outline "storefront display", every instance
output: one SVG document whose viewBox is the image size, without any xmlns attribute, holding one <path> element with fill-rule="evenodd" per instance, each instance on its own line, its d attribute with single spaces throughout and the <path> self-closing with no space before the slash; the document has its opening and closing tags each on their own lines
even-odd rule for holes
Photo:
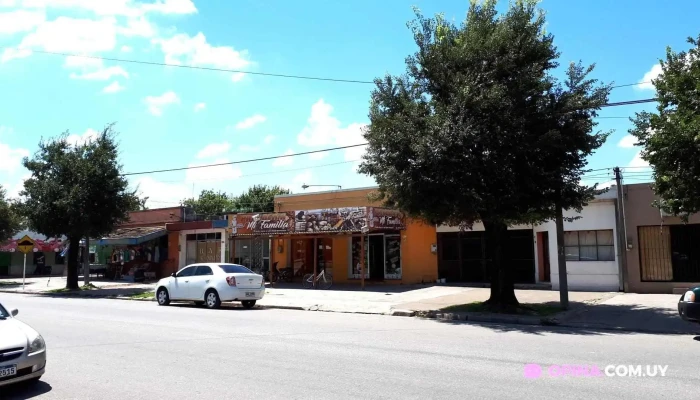
<svg viewBox="0 0 700 400">
<path fill-rule="evenodd" d="M 349 267 L 349 273 L 348 278 L 353 279 L 361 279 L 362 261 L 362 248 L 361 237 L 351 237 L 351 261 Z M 370 274 L 368 266 L 369 264 L 367 257 L 369 247 L 366 243 L 364 254 L 365 259 L 364 266 L 365 279 L 370 279 Z"/>
<path fill-rule="evenodd" d="M 401 239 L 399 235 L 385 235 L 385 267 L 384 271 L 385 279 L 395 279 L 397 280 L 402 278 L 401 257 Z"/>
<path fill-rule="evenodd" d="M 295 218 L 294 233 L 300 233 L 333 232 L 360 232 L 367 224 L 367 207 L 348 207 L 346 208 L 335 208 L 311 210 L 295 211 Z"/>
</svg>

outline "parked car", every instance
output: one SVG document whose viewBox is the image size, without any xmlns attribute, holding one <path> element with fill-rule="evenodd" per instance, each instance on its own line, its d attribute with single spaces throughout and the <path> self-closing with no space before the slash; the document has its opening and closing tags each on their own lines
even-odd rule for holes
<svg viewBox="0 0 700 400">
<path fill-rule="evenodd" d="M 686 291 L 679 301 L 678 306 L 678 311 L 681 318 L 689 322 L 700 323 L 700 286 L 698 286 Z"/>
<path fill-rule="evenodd" d="M 187 266 L 169 277 L 161 279 L 156 286 L 156 298 L 160 306 L 168 305 L 172 301 L 192 301 L 198 305 L 205 305 L 209 308 L 219 308 L 222 302 L 240 301 L 243 307 L 250 309 L 255 305 L 257 300 L 262 299 L 265 293 L 265 283 L 262 275 L 255 273 L 242 265 L 221 263 L 201 263 Z"/>
<path fill-rule="evenodd" d="M 38 381 L 45 372 L 46 358 L 46 347 L 44 339 L 37 331 L 15 318 L 18 313 L 16 309 L 9 312 L 0 303 L 0 387 L 24 381 Z"/>
</svg>

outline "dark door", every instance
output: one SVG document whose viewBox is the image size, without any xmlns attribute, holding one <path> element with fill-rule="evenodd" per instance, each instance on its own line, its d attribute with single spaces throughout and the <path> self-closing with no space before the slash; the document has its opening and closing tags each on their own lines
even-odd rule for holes
<svg viewBox="0 0 700 400">
<path fill-rule="evenodd" d="M 542 232 L 542 236 L 543 252 L 542 257 L 543 255 L 543 276 L 544 274 L 543 281 L 546 282 L 550 282 L 550 278 L 551 270 L 550 272 L 549 243 L 548 232 Z"/>
<path fill-rule="evenodd" d="M 384 235 L 368 235 L 369 257 L 369 264 L 370 280 L 384 280 Z"/>
</svg>

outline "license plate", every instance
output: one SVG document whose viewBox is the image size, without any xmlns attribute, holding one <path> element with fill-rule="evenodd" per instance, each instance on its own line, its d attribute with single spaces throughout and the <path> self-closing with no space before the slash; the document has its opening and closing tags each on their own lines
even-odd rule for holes
<svg viewBox="0 0 700 400">
<path fill-rule="evenodd" d="M 245 292 L 245 297 L 255 297 L 255 292 Z"/>
<path fill-rule="evenodd" d="M 16 365 L 12 365 L 12 366 L 0 368 L 0 378 L 2 378 L 16 375 L 17 372 Z"/>
</svg>

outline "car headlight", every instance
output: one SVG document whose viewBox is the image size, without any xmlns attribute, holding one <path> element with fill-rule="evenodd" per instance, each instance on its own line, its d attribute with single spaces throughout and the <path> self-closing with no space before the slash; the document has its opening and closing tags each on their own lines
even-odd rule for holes
<svg viewBox="0 0 700 400">
<path fill-rule="evenodd" d="M 37 335 L 37 336 L 30 344 L 29 349 L 29 353 L 36 353 L 45 350 L 46 346 L 45 347 L 45 342 L 42 336 L 41 335 Z"/>
<path fill-rule="evenodd" d="M 684 296 L 683 301 L 688 302 L 694 302 L 695 300 L 695 293 L 692 291 L 687 291 Z"/>
</svg>

